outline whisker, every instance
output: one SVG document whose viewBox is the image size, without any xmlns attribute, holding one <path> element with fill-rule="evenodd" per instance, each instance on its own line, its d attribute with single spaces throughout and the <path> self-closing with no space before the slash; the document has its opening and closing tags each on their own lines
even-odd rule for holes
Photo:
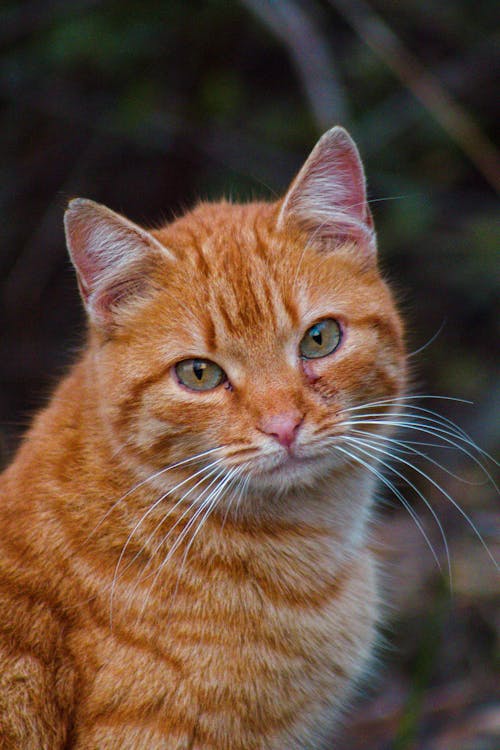
<svg viewBox="0 0 500 750">
<path fill-rule="evenodd" d="M 444 416 L 433 410 L 405 402 L 409 400 L 420 399 L 438 399 L 471 405 L 473 402 L 461 398 L 441 396 L 423 395 L 421 396 L 406 396 L 389 398 L 345 409 L 343 410 L 347 412 L 357 411 L 366 408 L 371 408 L 380 405 L 390 405 L 394 403 L 405 408 L 403 415 L 410 419 L 416 416 L 410 412 L 414 411 L 437 418 L 443 427 L 450 427 L 456 436 L 463 439 L 495 464 L 498 465 L 494 458 L 481 449 L 463 429 L 452 420 Z M 376 416 L 372 411 L 365 415 L 355 415 L 356 417 L 363 416 Z M 388 416 L 384 413 L 378 416 Z"/>
<path fill-rule="evenodd" d="M 472 401 L 458 397 L 446 396 L 435 394 L 409 394 L 411 395 L 397 396 L 393 396 L 378 400 L 374 402 L 369 402 L 353 407 L 349 408 L 345 410 L 354 410 L 364 408 L 368 406 L 394 402 L 405 402 L 411 400 L 420 400 L 424 399 L 441 400 L 451 401 L 470 405 L 474 405 Z"/>
<path fill-rule="evenodd" d="M 208 506 L 207 516 L 211 509 L 216 503 L 223 491 L 233 478 L 237 471 L 235 468 L 228 473 L 206 499 L 195 515 L 190 520 L 183 531 L 174 544 L 161 564 L 159 570 L 160 571 L 168 561 L 184 539 L 191 526 L 193 526 L 196 519 Z M 187 548 L 189 549 L 195 536 L 194 534 Z"/>
<path fill-rule="evenodd" d="M 218 459 L 218 460 L 209 464 L 188 477 L 179 482 L 175 486 L 164 493 L 151 505 L 148 507 L 147 511 L 143 514 L 130 533 L 122 549 L 116 568 L 117 572 L 127 548 L 135 533 L 146 519 L 155 509 L 161 503 L 170 495 L 193 479 L 201 474 L 205 474 L 207 470 L 220 464 L 222 459 Z M 198 484 L 204 480 L 205 476 Z"/>
<path fill-rule="evenodd" d="M 152 481 L 166 472 L 203 458 L 207 455 L 219 450 L 223 446 L 217 446 L 217 447 L 201 452 L 195 455 L 164 467 L 146 478 L 135 485 L 117 500 L 114 502 L 95 527 L 84 540 L 84 543 L 88 541 L 96 532 L 112 511 L 124 500 L 139 488 Z"/>
<path fill-rule="evenodd" d="M 425 415 L 419 414 L 414 414 L 408 411 L 401 411 L 399 412 L 391 412 L 388 414 L 384 412 L 368 412 L 354 415 L 354 419 L 367 418 L 404 418 L 407 420 L 418 420 L 431 426 L 437 425 L 442 429 L 448 430 L 448 432 L 457 438 L 470 443 L 473 447 L 477 448 L 472 439 L 462 430 L 456 427 L 453 423 L 447 425 L 445 418 L 439 419 Z"/>
<path fill-rule="evenodd" d="M 392 458 L 397 461 L 404 464 L 419 474 L 428 481 L 445 497 L 446 497 L 453 506 L 462 516 L 473 531 L 477 538 L 480 542 L 494 565 L 496 569 L 500 569 L 499 565 L 495 559 L 481 534 L 472 520 L 469 516 L 444 488 L 425 472 L 415 465 L 399 456 L 393 455 Z M 370 447 L 374 450 L 380 451 L 384 450 L 372 444 Z"/>
<path fill-rule="evenodd" d="M 196 486 L 206 480 L 207 476 L 206 472 L 221 463 L 223 459 L 218 459 L 210 464 L 209 464 L 183 480 L 166 492 L 161 495 L 147 510 L 141 517 L 132 530 L 123 546 L 118 560 L 115 569 L 111 586 L 110 605 L 110 624 L 112 627 L 112 616 L 114 593 L 119 574 L 120 566 L 129 545 L 134 535 L 150 514 L 170 495 L 188 482 L 201 474 L 204 475 L 195 486 L 190 488 L 186 494 L 178 500 L 165 516 L 153 532 L 153 535 L 170 514 Z M 138 551 L 122 572 L 122 576 L 131 566 L 140 555 L 142 551 Z M 151 537 L 151 534 L 146 543 L 146 545 Z"/>
<path fill-rule="evenodd" d="M 413 520 L 423 537 L 440 571 L 442 570 L 441 564 L 434 548 L 418 516 L 401 492 L 395 487 L 393 483 L 389 480 L 373 466 L 369 464 L 360 457 L 335 443 L 333 445 L 335 449 L 343 453 L 353 460 L 357 462 L 363 466 L 381 481 L 398 498 Z"/>
<path fill-rule="evenodd" d="M 443 330 L 446 324 L 447 320 L 448 319 L 444 318 L 441 324 L 436 332 L 432 335 L 428 341 L 415 350 L 406 355 L 408 359 L 417 355 L 429 347 L 439 336 Z"/>
<path fill-rule="evenodd" d="M 430 503 L 423 494 L 407 477 L 385 461 L 378 459 L 360 446 L 359 442 L 387 455 L 390 457 L 394 457 L 391 452 L 383 449 L 374 445 L 368 440 L 360 438 L 351 438 L 348 436 L 344 436 L 343 439 L 355 444 L 362 453 L 376 460 L 386 468 L 404 481 L 422 500 L 433 517 L 439 530 L 442 539 L 446 557 L 450 590 L 452 587 L 452 580 L 451 563 L 448 544 L 444 530 L 440 520 L 436 512 Z"/>
<path fill-rule="evenodd" d="M 448 451 L 454 450 L 454 447 L 450 445 L 446 445 L 438 443 L 425 441 L 415 440 L 405 440 L 403 444 L 407 446 L 418 445 L 422 447 L 428 447 L 437 448 L 441 450 L 450 450 Z M 367 434 L 374 435 L 374 433 L 367 433 L 362 430 L 363 434 Z M 352 432 L 356 432 L 356 430 L 352 430 Z"/>
<path fill-rule="evenodd" d="M 469 445 L 469 442 L 446 429 L 430 426 L 426 423 L 397 421 L 386 419 L 382 420 L 378 419 L 357 419 L 343 422 L 343 426 L 348 427 L 355 425 L 380 425 L 391 426 L 399 428 L 405 428 L 418 432 L 422 432 L 438 438 L 452 445 L 467 456 L 478 466 L 488 478 L 498 493 L 498 486 L 490 473 L 481 461 L 463 446 L 450 438 L 450 434 L 457 440 L 461 440 Z M 473 443 L 470 445 L 486 458 L 498 465 L 496 461 L 487 453 Z"/>
<path fill-rule="evenodd" d="M 248 490 L 250 482 L 251 477 L 250 473 L 243 477 L 242 487 L 239 496 L 237 500 L 235 514 L 235 518 L 237 518 L 241 507 L 241 505 L 244 500 L 248 495 Z"/>
<path fill-rule="evenodd" d="M 168 563 L 177 549 L 184 540 L 189 531 L 201 514 L 205 511 L 203 516 L 186 549 L 185 554 L 189 551 L 198 532 L 226 486 L 232 479 L 236 472 L 236 468 L 227 474 L 218 485 L 202 503 L 190 519 L 186 526 L 178 537 L 157 569 L 147 593 L 143 606 L 139 615 L 139 622 L 143 616 L 152 591 L 161 572 Z M 176 585 L 175 593 L 177 591 L 179 583 L 179 578 Z"/>
<path fill-rule="evenodd" d="M 235 469 L 232 473 L 228 474 L 224 481 L 222 482 L 218 492 L 214 496 L 201 520 L 200 520 L 196 529 L 184 552 L 174 591 L 172 595 L 169 608 L 166 617 L 167 621 L 176 598 L 189 551 L 190 550 L 195 538 L 211 513 L 215 508 L 219 501 L 220 496 L 225 489 L 229 490 L 234 481 L 240 479 L 241 471 Z"/>
<path fill-rule="evenodd" d="M 134 529 L 134 532 L 150 512 L 169 495 L 174 492 L 189 481 L 202 474 L 204 475 L 179 498 L 158 523 L 145 541 L 145 545 L 148 545 L 155 535 L 158 530 L 165 521 L 190 494 L 205 481 L 216 474 L 217 472 L 213 467 L 220 465 L 222 459 L 208 465 L 199 471 L 179 483 L 173 488 L 160 497 L 141 519 Z M 122 571 L 124 573 L 141 553 L 139 551 L 132 559 Z M 206 474 L 203 473 L 210 469 Z"/>
<path fill-rule="evenodd" d="M 182 575 L 189 551 L 197 535 L 201 529 L 209 515 L 212 513 L 219 501 L 224 491 L 228 492 L 236 479 L 237 482 L 241 475 L 241 470 L 237 468 L 229 472 L 227 476 L 223 481 L 217 491 L 213 493 L 213 498 L 208 507 L 205 514 L 200 521 L 187 546 L 182 559 L 181 566 L 177 579 L 176 588 L 174 592 L 173 599 L 176 596 L 180 579 Z M 227 506 L 229 506 L 234 496 L 231 496 L 231 499 Z"/>
<path fill-rule="evenodd" d="M 158 531 L 161 526 L 178 506 L 183 503 L 195 488 L 211 477 L 213 477 L 207 486 L 201 492 L 197 498 L 190 503 L 188 505 L 168 531 L 156 545 L 152 551 L 148 560 L 143 567 L 141 573 L 133 587 L 129 598 L 131 598 L 141 582 L 154 575 L 153 573 L 144 575 L 149 566 L 153 564 L 156 555 L 182 521 L 191 511 L 196 502 L 202 500 L 203 505 L 203 496 L 210 492 L 211 487 L 224 475 L 224 469 L 211 471 L 208 476 L 203 477 L 191 488 L 179 498 L 174 505 L 164 516 L 154 529 L 150 537 Z"/>
<path fill-rule="evenodd" d="M 221 536 L 223 533 L 225 524 L 231 507 L 235 498 L 235 494 L 233 492 L 227 504 L 226 510 L 224 514 L 220 530 Z M 236 480 L 241 483 L 245 481 L 245 478 L 242 479 L 243 470 L 240 466 L 238 472 L 236 476 Z"/>
<path fill-rule="evenodd" d="M 165 544 L 172 533 L 186 516 L 188 515 L 195 504 L 201 500 L 201 504 L 205 503 L 205 499 L 209 496 L 212 487 L 218 483 L 220 478 L 225 476 L 226 472 L 224 468 L 223 468 L 218 471 L 213 473 L 212 476 L 213 477 L 206 487 L 202 491 L 198 497 L 193 501 L 190 504 L 178 518 L 173 526 L 169 530 L 166 535 L 162 538 L 156 546 L 153 552 L 153 557 L 156 555 L 160 548 Z M 186 494 L 182 499 L 186 499 L 187 493 Z"/>
<path fill-rule="evenodd" d="M 435 443 L 428 443 L 416 441 L 405 441 L 396 439 L 392 437 L 385 436 L 374 433 L 368 433 L 362 430 L 354 429 L 350 432 L 372 439 L 387 443 L 387 442 L 394 446 L 401 446 L 401 448 L 394 447 L 392 450 L 399 452 L 399 451 L 411 454 L 420 456 L 434 465 L 450 476 L 466 484 L 473 486 L 481 486 L 484 482 L 475 482 L 468 480 L 452 471 L 442 464 L 427 454 L 413 447 L 415 445 L 449 449 L 453 450 L 454 446 L 445 446 Z"/>
<path fill-rule="evenodd" d="M 414 411 L 437 418 L 438 422 L 449 427 L 465 438 L 470 438 L 464 430 L 452 420 L 444 416 L 433 410 L 412 404 L 402 403 L 404 404 L 399 403 L 394 405 L 405 409 L 405 415 L 408 417 L 416 416 L 408 412 L 408 410 Z M 389 400 L 384 400 L 386 401 L 374 402 L 358 407 L 344 409 L 344 411 L 356 411 L 363 408 L 370 408 L 382 405 L 390 406 L 393 403 Z M 368 413 L 373 416 L 373 411 Z M 382 414 L 386 417 L 385 413 Z"/>
</svg>

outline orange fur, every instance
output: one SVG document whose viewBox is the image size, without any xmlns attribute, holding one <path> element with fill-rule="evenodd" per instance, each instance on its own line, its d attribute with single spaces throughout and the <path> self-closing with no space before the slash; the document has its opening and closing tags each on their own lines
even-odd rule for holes
<svg viewBox="0 0 500 750">
<path fill-rule="evenodd" d="M 345 198 L 332 212 L 332 225 L 305 215 L 312 197 L 332 201 L 322 186 L 331 173 L 336 193 L 354 183 L 347 168 L 359 166 L 353 145 L 338 127 L 324 137 L 282 203 L 202 204 L 169 226 L 147 233 L 100 206 L 76 200 L 68 209 L 68 239 L 90 319 L 88 346 L 32 427 L 0 483 L 0 747 L 4 750 L 133 750 L 242 750 L 320 748 L 329 740 L 343 707 L 370 654 L 378 611 L 375 565 L 365 537 L 374 485 L 369 475 L 332 448 L 331 439 L 342 435 L 345 409 L 375 399 L 400 395 L 405 380 L 401 323 L 388 290 L 377 272 L 369 212 L 354 214 Z M 174 363 L 192 356 L 217 362 L 230 381 L 206 392 L 191 392 L 176 381 Z M 339 321 L 344 333 L 339 349 L 324 358 L 301 360 L 296 352 L 307 328 L 325 317 Z M 266 418 L 300 415 L 300 432 L 291 457 L 266 429 Z M 216 503 L 206 509 L 200 502 L 225 479 Z M 363 188 L 359 177 L 352 188 L 355 198 Z M 213 451 L 189 463 L 189 458 L 207 450 Z"/>
</svg>

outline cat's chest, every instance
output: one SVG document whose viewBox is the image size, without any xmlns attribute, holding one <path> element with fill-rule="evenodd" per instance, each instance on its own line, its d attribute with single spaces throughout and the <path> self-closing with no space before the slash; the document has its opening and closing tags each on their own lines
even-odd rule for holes
<svg viewBox="0 0 500 750">
<path fill-rule="evenodd" d="M 195 590 L 196 582 L 180 582 L 174 597 L 168 601 L 151 595 L 146 614 L 133 609 L 126 615 L 119 613 L 120 598 L 117 594 L 114 624 L 94 610 L 86 623 L 71 634 L 71 649 L 80 666 L 82 690 L 77 723 L 81 728 L 82 748 L 113 746 L 119 735 L 122 748 L 128 748 L 124 726 L 134 726 L 132 747 L 189 747 L 182 740 L 199 734 L 201 747 L 242 749 L 272 747 L 270 736 L 280 736 L 315 713 L 318 705 L 331 705 L 331 714 L 359 664 L 360 653 L 368 650 L 374 614 L 373 610 L 370 561 L 361 559 L 340 574 L 318 583 L 293 595 L 286 586 L 267 586 L 251 575 L 233 580 L 221 574 L 205 577 L 205 585 Z M 357 614 L 354 622 L 348 604 L 357 598 Z M 303 747 L 289 740 L 288 748 Z M 231 743 L 226 746 L 224 738 L 231 737 Z"/>
</svg>

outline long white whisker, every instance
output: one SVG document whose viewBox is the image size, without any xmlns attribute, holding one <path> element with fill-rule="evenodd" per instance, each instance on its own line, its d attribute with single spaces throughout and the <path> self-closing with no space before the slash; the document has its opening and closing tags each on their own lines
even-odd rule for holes
<svg viewBox="0 0 500 750">
<path fill-rule="evenodd" d="M 220 530 L 221 534 L 223 533 L 224 527 L 234 500 L 236 496 L 235 492 L 233 491 L 230 498 L 225 511 Z M 236 475 L 236 480 L 240 483 L 237 489 L 240 490 L 241 484 L 246 480 L 241 478 L 243 471 L 242 467 L 239 467 L 237 477 Z"/>
<path fill-rule="evenodd" d="M 194 505 L 201 500 L 203 505 L 203 498 L 211 491 L 211 487 L 218 482 L 219 478 L 224 475 L 224 468 L 217 470 L 212 470 L 208 475 L 203 477 L 192 487 L 178 499 L 174 505 L 165 515 L 155 528 L 153 533 L 156 533 L 161 526 L 171 515 L 178 506 L 183 503 L 192 491 L 201 484 L 211 477 L 211 481 L 204 487 L 195 500 L 188 504 L 184 510 L 167 532 L 159 541 L 151 553 L 149 559 L 145 564 L 138 579 L 133 588 L 131 594 L 132 595 L 142 581 L 155 574 L 151 573 L 146 576 L 145 573 L 149 566 L 153 564 L 156 555 L 185 517 L 190 514 Z"/>
<path fill-rule="evenodd" d="M 237 500 L 236 506 L 235 517 L 237 517 L 242 503 L 248 494 L 248 489 L 251 477 L 248 473 L 244 478 L 239 496 Z"/>
<path fill-rule="evenodd" d="M 343 435 L 343 439 L 349 441 L 358 447 L 360 451 L 371 458 L 375 458 L 378 462 L 405 482 L 421 499 L 424 503 L 433 517 L 439 530 L 442 539 L 446 557 L 450 588 L 452 588 L 452 580 L 451 563 L 448 544 L 444 530 L 440 520 L 437 514 L 430 503 L 419 489 L 407 477 L 386 461 L 377 458 L 367 451 L 363 449 L 362 445 L 367 446 L 392 458 L 395 458 L 391 452 L 378 446 L 368 439 L 360 438 L 351 438 Z"/>
<path fill-rule="evenodd" d="M 220 466 L 222 459 L 208 465 L 201 470 L 192 475 L 161 496 L 155 503 L 155 507 L 161 501 L 174 492 L 189 481 L 202 474 L 201 478 L 193 486 L 189 487 L 167 512 L 155 527 L 145 541 L 145 547 L 149 544 L 163 524 L 180 505 L 201 485 L 209 479 L 219 473 L 216 467 Z M 123 570 L 124 573 L 131 564 L 132 564 L 140 553 L 136 554 Z M 158 548 L 156 547 L 153 554 L 155 554 Z M 183 515 L 177 520 L 180 520 L 185 516 Z M 153 505 L 150 510 L 154 509 Z"/>
<path fill-rule="evenodd" d="M 401 442 L 406 446 L 412 446 L 417 445 L 423 447 L 428 447 L 437 448 L 441 450 L 446 450 L 451 451 L 456 449 L 453 446 L 435 442 L 424 441 L 418 440 L 406 440 Z M 372 435 L 375 433 L 368 433 L 362 430 L 363 434 L 368 434 Z M 356 432 L 356 430 L 352 430 L 351 432 Z"/>
<path fill-rule="evenodd" d="M 407 360 L 419 354 L 426 349 L 438 338 L 445 326 L 447 321 L 445 317 L 442 322 L 438 329 L 431 337 L 428 341 L 416 349 L 411 352 L 407 354 Z"/>
<path fill-rule="evenodd" d="M 177 596 L 178 590 L 188 555 L 195 538 L 199 532 L 209 516 L 213 511 L 217 504 L 222 493 L 225 489 L 229 490 L 234 481 L 239 479 L 239 475 L 242 469 L 236 468 L 230 472 L 220 485 L 217 492 L 212 493 L 213 497 L 205 513 L 199 522 L 197 527 L 184 552 L 174 591 L 172 595 L 170 604 L 166 619 L 167 619 Z"/>
<path fill-rule="evenodd" d="M 164 542 L 168 539 L 182 520 L 191 510 L 196 501 L 192 501 L 161 540 L 159 541 L 150 555 L 128 596 L 128 600 L 132 599 L 135 592 L 143 580 L 155 574 L 153 573 L 146 575 L 145 574 L 149 566 L 153 564 L 154 558 Z M 180 504 L 184 502 L 186 498 L 196 487 L 192 487 L 185 493 L 184 493 L 168 511 L 157 525 L 148 539 L 152 537 Z M 204 481 L 211 476 L 216 475 L 202 491 L 196 500 L 199 500 L 206 493 L 210 491 L 210 488 L 225 471 L 223 470 L 212 470 L 208 475 L 197 482 L 195 486 L 199 486 Z"/>
<path fill-rule="evenodd" d="M 461 438 L 478 448 L 470 436 L 460 427 L 450 419 L 445 417 L 434 411 L 410 404 L 394 405 L 397 409 L 403 407 L 404 411 L 400 412 L 378 412 L 369 411 L 365 413 L 357 414 L 352 415 L 354 418 L 365 417 L 397 417 L 402 416 L 408 419 L 418 419 L 427 420 L 432 423 L 436 423 Z M 378 405 L 374 404 L 369 407 L 371 409 Z M 391 406 L 388 402 L 387 404 L 380 404 L 381 405 Z"/>
<path fill-rule="evenodd" d="M 349 419 L 374 418 L 387 418 L 392 419 L 403 418 L 409 421 L 413 421 L 418 424 L 419 421 L 432 427 L 439 426 L 440 429 L 444 429 L 451 435 L 467 443 L 479 451 L 481 450 L 468 435 L 454 425 L 448 425 L 444 419 L 439 419 L 421 414 L 414 414 L 407 411 L 384 413 L 386 412 L 373 412 L 369 411 L 349 417 Z"/>
<path fill-rule="evenodd" d="M 207 515 L 215 504 L 227 485 L 230 483 L 237 471 L 237 469 L 232 469 L 222 480 L 206 499 L 196 513 L 190 520 L 181 534 L 170 549 L 161 564 L 158 573 L 167 563 L 175 551 L 184 539 L 191 526 L 193 526 L 195 521 L 202 511 L 208 508 Z M 194 534 L 187 548 L 189 549 L 195 536 Z"/>
<path fill-rule="evenodd" d="M 459 475 L 453 472 L 445 466 L 427 454 L 413 447 L 415 445 L 441 448 L 445 447 L 453 450 L 454 446 L 443 446 L 436 443 L 422 443 L 414 441 L 405 441 L 386 436 L 380 435 L 373 433 L 369 433 L 363 430 L 352 429 L 351 433 L 364 436 L 366 438 L 373 439 L 383 443 L 389 443 L 393 446 L 400 446 L 400 448 L 393 447 L 392 450 L 399 453 L 403 448 L 405 453 L 419 456 L 430 462 L 441 470 L 459 481 L 472 486 L 478 486 L 482 483 L 470 481 Z"/>
<path fill-rule="evenodd" d="M 218 483 L 221 478 L 225 476 L 225 469 L 223 468 L 211 474 L 212 479 L 199 495 L 184 511 L 178 518 L 172 527 L 168 531 L 166 535 L 158 542 L 153 552 L 153 557 L 167 541 L 173 532 L 186 516 L 191 512 L 193 506 L 197 501 L 202 506 L 214 490 L 210 490 L 214 485 L 218 486 Z M 181 499 L 185 500 L 185 496 Z M 189 524 L 192 519 L 190 519 L 188 523 Z"/>
<path fill-rule="evenodd" d="M 199 507 L 190 519 L 183 530 L 170 549 L 164 559 L 158 567 L 151 583 L 138 619 L 142 618 L 150 596 L 157 580 L 162 571 L 172 557 L 176 550 L 184 540 L 186 536 L 201 514 L 206 511 L 200 523 L 207 517 L 211 509 L 224 488 L 231 479 L 236 470 L 231 470 L 210 494 L 207 498 L 205 498 Z M 189 550 L 193 540 L 192 537 L 188 546 Z M 178 585 L 177 581 L 176 590 Z"/>
<path fill-rule="evenodd" d="M 147 511 L 143 514 L 130 533 L 123 547 L 115 569 L 115 578 L 116 578 L 121 562 L 132 539 L 135 533 L 151 513 L 154 512 L 155 508 L 159 505 L 170 495 L 189 482 L 193 479 L 201 474 L 205 475 L 207 470 L 221 463 L 222 459 L 218 459 L 218 460 L 209 464 L 183 480 L 161 495 L 153 504 L 148 507 Z"/>
<path fill-rule="evenodd" d="M 442 569 L 441 564 L 432 544 L 420 520 L 410 504 L 398 489 L 380 472 L 370 464 L 365 461 L 359 456 L 341 446 L 334 444 L 334 448 L 343 453 L 353 460 L 359 463 L 378 478 L 398 498 L 413 520 L 423 537 L 439 569 Z"/>
<path fill-rule="evenodd" d="M 414 411 L 417 412 L 417 416 L 422 415 L 429 415 L 438 419 L 441 424 L 449 426 L 454 431 L 455 431 L 463 437 L 470 440 L 470 436 L 458 425 L 452 420 L 444 416 L 433 410 L 412 404 L 407 403 L 398 399 L 393 400 L 387 399 L 386 400 L 365 404 L 361 406 L 344 409 L 345 412 L 349 412 L 358 411 L 365 408 L 374 408 L 378 406 L 389 406 L 393 405 L 400 408 L 403 407 L 407 417 L 411 417 L 416 416 L 408 412 Z M 369 414 L 374 414 L 370 410 Z"/>
<path fill-rule="evenodd" d="M 121 563 L 128 547 L 134 535 L 149 515 L 171 494 L 201 474 L 203 474 L 202 479 L 194 486 L 196 487 L 207 478 L 207 471 L 220 464 L 223 459 L 217 459 L 175 485 L 175 486 L 160 496 L 147 510 L 141 517 L 132 530 L 123 546 L 118 560 L 115 569 L 111 586 L 110 605 L 110 625 L 112 628 L 112 616 L 114 593 Z M 194 490 L 192 486 L 189 491 L 184 495 L 164 517 L 160 525 L 165 519 L 190 492 Z M 130 567 L 140 554 L 139 551 L 128 564 L 122 574 Z"/>
<path fill-rule="evenodd" d="M 404 464 L 419 474 L 432 484 L 444 497 L 446 497 L 453 506 L 462 516 L 473 531 L 476 536 L 481 543 L 487 554 L 493 563 L 496 569 L 500 569 L 499 565 L 493 556 L 488 546 L 476 526 L 468 515 L 444 488 L 425 472 L 410 462 L 399 456 L 393 455 L 393 459 Z M 382 450 L 372 445 L 371 447 L 375 450 Z"/>
<path fill-rule="evenodd" d="M 470 400 L 457 397 L 446 396 L 435 394 L 417 394 L 413 395 L 398 396 L 393 396 L 382 399 L 378 399 L 377 401 L 365 403 L 345 410 L 354 410 L 363 408 L 374 405 L 413 400 L 421 400 L 425 399 L 436 400 L 443 400 L 456 402 L 471 405 L 474 403 Z"/>
<path fill-rule="evenodd" d="M 152 481 L 163 474 L 179 467 L 202 459 L 207 455 L 220 450 L 220 446 L 201 452 L 195 455 L 164 467 L 136 484 L 117 500 L 115 501 L 104 515 L 96 526 L 85 539 L 86 542 L 93 536 L 112 511 L 124 500 L 134 492 L 141 487 Z"/>
<path fill-rule="evenodd" d="M 449 437 L 452 435 L 457 440 L 466 441 L 450 431 L 428 425 L 424 422 L 407 422 L 384 419 L 371 419 L 361 419 L 349 420 L 342 423 L 344 427 L 350 427 L 354 425 L 384 425 L 410 429 L 418 432 L 422 432 L 438 438 L 452 445 L 460 451 L 467 455 L 475 464 L 479 466 L 492 485 L 498 492 L 498 486 L 491 475 L 482 462 L 462 445 Z M 473 443 L 471 447 L 477 450 L 479 453 L 493 462 L 497 465 L 497 462 L 488 454 Z"/>
<path fill-rule="evenodd" d="M 179 583 L 187 558 L 189 552 L 196 537 L 206 520 L 218 503 L 220 498 L 225 491 L 229 491 L 235 480 L 237 481 L 242 469 L 236 468 L 231 470 L 214 493 L 211 501 L 205 514 L 198 525 L 189 542 L 185 549 L 174 595 L 177 593 Z"/>
</svg>

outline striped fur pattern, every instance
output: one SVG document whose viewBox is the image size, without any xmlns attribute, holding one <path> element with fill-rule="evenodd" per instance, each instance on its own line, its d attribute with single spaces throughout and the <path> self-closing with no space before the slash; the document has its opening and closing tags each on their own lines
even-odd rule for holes
<svg viewBox="0 0 500 750">
<path fill-rule="evenodd" d="M 343 438 L 345 416 L 352 407 L 401 395 L 406 375 L 401 324 L 390 293 L 377 271 L 374 238 L 358 153 L 345 131 L 335 128 L 324 136 L 282 202 L 202 205 L 168 225 L 149 233 L 109 210 L 81 198 L 70 203 L 66 217 L 68 244 L 89 318 L 88 345 L 45 409 L 38 415 L 0 485 L 0 747 L 5 750 L 312 750 L 328 747 L 353 688 L 370 658 L 379 609 L 375 563 L 366 535 L 374 489 L 372 475 L 334 447 Z M 175 364 L 190 357 L 215 362 L 228 377 L 211 391 L 191 391 L 176 378 Z M 304 359 L 298 351 L 306 330 L 323 319 L 335 319 L 343 332 L 339 347 L 327 357 Z M 279 432 L 293 426 L 293 445 L 285 445 Z"/>
</svg>

